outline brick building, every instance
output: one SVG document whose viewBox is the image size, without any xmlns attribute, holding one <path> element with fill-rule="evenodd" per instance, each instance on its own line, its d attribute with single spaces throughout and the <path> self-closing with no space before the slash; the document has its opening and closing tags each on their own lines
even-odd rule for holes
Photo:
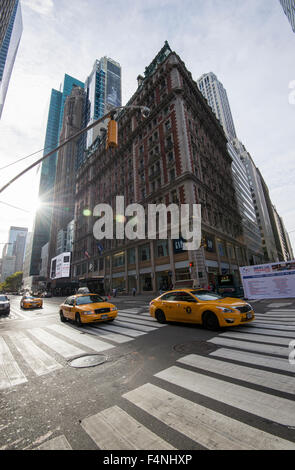
<svg viewBox="0 0 295 470">
<path fill-rule="evenodd" d="M 200 286 L 207 286 L 209 282 L 215 282 L 217 274 L 233 273 L 238 281 L 238 266 L 245 264 L 245 246 L 241 222 L 232 178 L 231 167 L 232 160 L 227 150 L 227 140 L 221 125 L 200 92 L 180 57 L 172 51 L 167 42 L 145 71 L 144 77 L 138 76 L 138 88 L 127 105 L 146 106 L 152 110 L 148 118 L 144 118 L 139 110 L 125 108 L 117 117 L 118 125 L 119 147 L 106 150 L 103 136 L 97 140 L 92 153 L 88 151 L 88 158 L 78 172 L 76 182 L 75 217 L 76 224 L 73 257 L 73 279 L 103 280 L 106 291 L 114 287 L 130 291 L 136 286 L 137 292 L 154 291 L 193 277 Z M 95 205 L 103 202 L 115 206 L 116 195 L 125 196 L 125 206 L 135 202 L 146 206 L 151 203 L 202 204 L 202 234 L 205 245 L 195 251 L 183 251 L 181 240 L 124 240 L 102 240 L 99 244 L 92 234 L 96 218 L 92 215 Z"/>
</svg>

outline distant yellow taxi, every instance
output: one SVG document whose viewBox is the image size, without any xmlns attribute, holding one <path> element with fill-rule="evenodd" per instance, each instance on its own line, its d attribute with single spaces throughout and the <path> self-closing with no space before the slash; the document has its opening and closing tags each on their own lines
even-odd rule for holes
<svg viewBox="0 0 295 470">
<path fill-rule="evenodd" d="M 24 309 L 35 308 L 42 308 L 43 306 L 43 300 L 42 298 L 38 298 L 30 295 L 27 295 L 23 296 L 20 302 L 20 307 Z"/>
<path fill-rule="evenodd" d="M 68 319 L 75 321 L 80 326 L 83 324 L 94 322 L 99 322 L 112 321 L 118 316 L 118 310 L 116 306 L 110 303 L 97 294 L 79 294 L 68 297 L 60 307 L 60 319 L 63 323 Z"/>
<path fill-rule="evenodd" d="M 254 321 L 255 315 L 252 306 L 248 303 L 240 299 L 228 297 L 224 298 L 206 289 L 179 289 L 166 292 L 150 302 L 149 307 L 150 315 L 155 318 L 161 323 L 165 323 L 169 321 L 201 324 L 207 329 L 214 330 L 220 327 L 236 326 Z"/>
</svg>

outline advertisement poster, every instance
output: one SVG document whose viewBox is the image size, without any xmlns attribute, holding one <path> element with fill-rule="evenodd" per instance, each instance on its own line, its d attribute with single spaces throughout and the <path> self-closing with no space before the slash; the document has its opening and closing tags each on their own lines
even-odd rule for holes
<svg viewBox="0 0 295 470">
<path fill-rule="evenodd" d="M 240 273 L 244 291 L 245 298 L 250 299 L 265 299 L 288 298 L 295 297 L 295 260 L 292 261 L 273 263 L 243 267 L 240 268 Z"/>
<path fill-rule="evenodd" d="M 70 262 L 71 252 L 66 252 L 59 255 L 51 260 L 51 276 L 50 274 L 51 279 L 53 279 L 66 278 L 70 276 Z"/>
</svg>

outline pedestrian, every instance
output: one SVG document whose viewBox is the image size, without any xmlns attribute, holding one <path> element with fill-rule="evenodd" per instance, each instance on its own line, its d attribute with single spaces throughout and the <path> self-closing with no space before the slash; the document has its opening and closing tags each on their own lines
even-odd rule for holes
<svg viewBox="0 0 295 470">
<path fill-rule="evenodd" d="M 136 293 L 136 288 L 135 287 L 132 289 L 132 293 L 134 297 Z"/>
</svg>

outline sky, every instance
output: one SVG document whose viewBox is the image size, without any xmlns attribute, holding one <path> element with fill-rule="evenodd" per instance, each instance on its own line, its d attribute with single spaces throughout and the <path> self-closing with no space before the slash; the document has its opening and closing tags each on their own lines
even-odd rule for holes
<svg viewBox="0 0 295 470">
<path fill-rule="evenodd" d="M 84 82 L 96 59 L 107 56 L 120 63 L 122 70 L 122 105 L 126 104 L 137 88 L 137 76 L 143 73 L 167 40 L 172 50 L 180 56 L 195 81 L 204 73 L 214 72 L 227 91 L 237 135 L 251 155 L 268 186 L 273 204 L 283 219 L 295 253 L 295 162 L 294 139 L 295 104 L 295 36 L 278 0 L 21 0 L 23 23 L 23 32 L 0 123 L 0 187 L 41 156 L 42 152 L 6 169 L 2 167 L 44 148 L 46 127 L 51 89 L 59 89 L 66 73 Z M 40 173 L 36 167 L 0 194 L 0 243 L 7 242 L 9 227 L 13 225 L 27 227 L 32 230 L 37 201 Z"/>
</svg>

